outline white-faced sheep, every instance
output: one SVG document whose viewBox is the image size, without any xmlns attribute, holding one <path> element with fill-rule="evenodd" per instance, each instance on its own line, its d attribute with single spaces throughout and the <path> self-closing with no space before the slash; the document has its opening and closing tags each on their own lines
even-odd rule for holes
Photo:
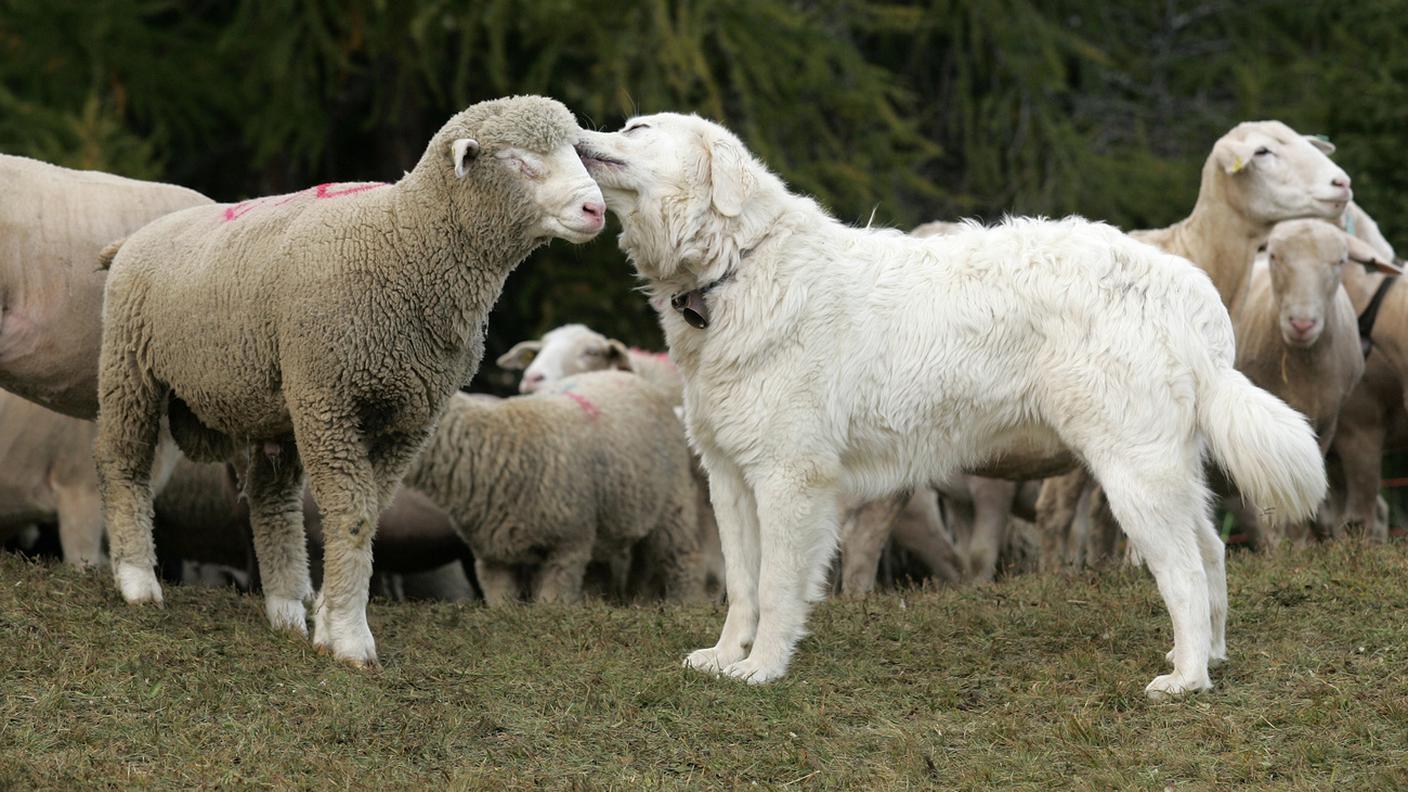
<svg viewBox="0 0 1408 792">
<path fill-rule="evenodd" d="M 1021 219 L 931 240 L 844 226 L 809 198 L 792 193 L 727 130 L 696 117 L 661 114 L 632 119 L 618 134 L 583 132 L 581 152 L 623 228 L 619 241 L 653 295 L 692 311 L 662 313 L 670 353 L 686 379 L 686 422 L 707 468 L 726 558 L 729 611 L 717 643 L 687 656 L 688 666 L 761 684 L 785 673 L 835 549 L 839 499 L 869 499 L 948 477 L 1018 447 L 1073 451 L 1093 467 L 1128 535 L 1141 548 L 1169 609 L 1174 627 L 1173 673 L 1157 676 L 1146 689 L 1155 698 L 1208 688 L 1208 659 L 1222 656 L 1226 600 L 1222 545 L 1209 516 L 1202 467 L 1204 447 L 1229 468 L 1238 484 L 1273 503 L 1279 516 L 1296 520 L 1312 512 L 1325 493 L 1325 477 L 1316 442 L 1304 418 L 1234 370 L 1232 325 L 1209 279 L 1186 261 L 1130 239 L 1114 228 L 1073 218 L 1056 222 Z"/>
<path fill-rule="evenodd" d="M 1208 274 L 1228 312 L 1235 312 L 1246 291 L 1254 257 L 1277 222 L 1301 218 L 1339 219 L 1352 199 L 1349 176 L 1327 156 L 1335 146 L 1317 137 L 1303 136 L 1279 121 L 1243 122 L 1217 140 L 1203 166 L 1198 197 L 1188 217 L 1166 228 L 1131 232 L 1132 237 L 1190 261 Z M 1045 480 L 1038 508 L 1038 530 L 1043 539 L 1042 566 L 1049 569 L 1059 565 L 1078 500 L 1091 483 L 1087 470 L 1078 470 Z M 1111 519 L 1107 513 L 1097 518 Z"/>
<path fill-rule="evenodd" d="M 304 469 L 326 522 L 325 574 L 315 617 L 314 643 L 350 664 L 374 665 L 377 657 L 365 614 L 375 522 L 449 397 L 475 373 L 482 354 L 485 321 L 510 271 L 534 249 L 556 236 L 581 243 L 603 227 L 602 197 L 573 149 L 581 132 L 567 108 L 545 97 L 516 97 L 477 104 L 452 117 L 433 137 L 418 164 L 396 184 L 325 184 L 302 192 L 177 212 L 140 229 L 115 251 L 106 290 L 100 378 L 99 436 L 95 447 L 117 583 L 128 602 L 160 601 L 151 535 L 150 460 L 161 416 L 167 412 L 177 444 L 196 458 L 228 458 L 238 446 L 252 449 L 246 488 L 269 619 L 277 627 L 306 632 L 304 602 L 311 590 L 299 509 Z"/>
<path fill-rule="evenodd" d="M 128 179 L 100 172 L 73 170 L 22 157 L 0 154 L 0 239 L 0 292 L 5 296 L 0 314 L 0 387 L 65 415 L 91 419 L 97 414 L 97 384 L 103 291 L 106 273 L 97 266 L 99 254 L 107 244 L 170 212 L 212 202 L 197 192 L 176 186 Z"/>
<path fill-rule="evenodd" d="M 682 404 L 683 380 L 668 354 L 628 348 L 618 340 L 609 338 L 581 324 L 568 324 L 549 331 L 539 339 L 518 342 L 496 361 L 504 369 L 524 371 L 518 387 L 521 393 L 531 393 L 547 384 L 578 373 L 614 369 L 634 372 L 667 392 L 673 404 Z"/>
<path fill-rule="evenodd" d="M 1338 228 L 1322 220 L 1297 220 L 1280 223 L 1271 232 L 1265 254 L 1257 258 L 1246 294 L 1234 318 L 1237 346 L 1236 366 L 1256 384 L 1277 395 L 1308 418 L 1317 435 L 1322 454 L 1329 450 L 1343 404 L 1362 376 L 1364 368 L 1356 313 L 1341 283 L 1350 252 L 1349 237 Z M 1262 526 L 1253 503 L 1241 514 L 1260 544 L 1274 546 L 1285 537 L 1281 528 Z M 1309 538 L 1308 522 L 1285 527 L 1298 542 Z"/>
<path fill-rule="evenodd" d="M 578 599 L 586 567 L 593 559 L 621 565 L 633 544 L 644 542 L 644 559 L 663 576 L 667 597 L 689 599 L 702 592 L 702 573 L 698 562 L 695 508 L 696 493 L 689 451 L 666 393 L 633 374 L 600 371 L 562 379 L 532 395 L 492 403 L 461 394 L 454 396 L 426 447 L 407 473 L 406 485 L 422 491 L 447 512 L 474 554 L 477 575 L 487 603 L 494 606 L 518 599 L 515 565 L 537 565 L 531 593 L 535 602 L 569 602 Z"/>
</svg>

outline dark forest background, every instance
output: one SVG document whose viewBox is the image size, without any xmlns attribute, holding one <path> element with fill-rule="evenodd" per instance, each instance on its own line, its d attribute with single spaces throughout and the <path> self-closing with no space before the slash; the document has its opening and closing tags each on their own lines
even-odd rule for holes
<svg viewBox="0 0 1408 792">
<path fill-rule="evenodd" d="M 902 227 L 933 219 L 998 218 L 1004 213 L 1081 214 L 1131 228 L 1165 225 L 1186 215 L 1196 195 L 1199 167 L 1214 139 L 1241 120 L 1274 118 L 1333 139 L 1362 204 L 1394 242 L 1408 236 L 1408 3 L 1397 0 L 1249 0 L 1092 2 L 781 0 L 573 0 L 448 2 L 444 0 L 231 0 L 183 3 L 166 0 L 0 0 L 0 151 L 193 187 L 223 202 L 335 180 L 394 180 L 415 162 L 432 132 L 452 113 L 476 101 L 517 92 L 553 95 L 577 112 L 584 126 L 613 129 L 635 112 L 693 111 L 726 123 L 795 188 L 815 195 L 841 219 Z M 492 358 L 516 340 L 577 320 L 638 345 L 659 347 L 658 329 L 615 242 L 615 227 L 581 249 L 557 243 L 539 252 L 513 275 L 491 321 L 484 386 L 504 386 Z"/>
</svg>

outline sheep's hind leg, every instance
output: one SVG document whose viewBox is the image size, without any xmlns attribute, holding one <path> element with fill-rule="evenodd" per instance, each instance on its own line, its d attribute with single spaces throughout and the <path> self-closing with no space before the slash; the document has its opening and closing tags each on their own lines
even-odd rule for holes
<svg viewBox="0 0 1408 792">
<path fill-rule="evenodd" d="M 714 458 L 708 466 L 710 491 L 726 567 L 725 584 L 728 602 L 727 615 L 716 646 L 690 652 L 684 662 L 684 666 L 717 674 L 744 658 L 756 632 L 759 617 L 758 606 L 759 546 L 757 505 L 753 493 L 736 467 L 726 460 Z"/>
<path fill-rule="evenodd" d="M 1116 460 L 1088 454 L 1098 481 L 1103 485 L 1113 513 L 1154 576 L 1172 619 L 1174 636 L 1173 673 L 1157 676 L 1145 689 L 1150 698 L 1160 699 L 1211 688 L 1208 667 L 1213 641 L 1213 602 L 1215 582 L 1210 586 L 1206 553 L 1214 548 L 1198 535 L 1206 516 L 1207 494 L 1197 456 L 1186 449 L 1177 452 L 1185 464 L 1146 458 Z"/>
<path fill-rule="evenodd" d="M 810 604 L 824 598 L 827 566 L 836 549 L 839 513 L 838 493 L 834 485 L 829 487 L 818 482 L 833 481 L 828 471 L 814 471 L 804 476 L 781 476 L 767 480 L 756 489 L 760 524 L 759 619 L 756 637 L 748 657 L 725 667 L 724 674 L 758 685 L 785 675 L 796 644 L 803 635 Z"/>
<path fill-rule="evenodd" d="M 552 550 L 534 576 L 533 587 L 533 601 L 539 603 L 573 604 L 580 601 L 582 584 L 587 566 L 591 559 L 592 542 L 588 541 L 584 543 L 560 546 Z"/>
<path fill-rule="evenodd" d="M 244 491 L 249 503 L 251 525 L 256 555 L 265 596 L 266 613 L 273 628 L 306 635 L 305 602 L 312 594 L 303 521 L 302 502 L 303 468 L 293 442 L 259 444 L 253 447 Z"/>
<path fill-rule="evenodd" d="M 94 451 L 115 580 L 125 600 L 130 604 L 164 601 L 155 572 L 156 556 L 153 538 L 153 496 L 151 478 L 161 419 L 166 394 L 137 369 L 135 361 L 126 352 L 127 344 L 116 335 L 121 331 L 114 326 L 106 337 L 100 362 L 100 386 L 101 408 Z"/>
</svg>

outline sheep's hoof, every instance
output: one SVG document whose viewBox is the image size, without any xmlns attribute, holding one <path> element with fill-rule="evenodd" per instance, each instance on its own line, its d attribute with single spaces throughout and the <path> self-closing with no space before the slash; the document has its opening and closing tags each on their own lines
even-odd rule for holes
<svg viewBox="0 0 1408 792">
<path fill-rule="evenodd" d="M 1188 680 L 1176 672 L 1156 677 L 1145 689 L 1146 694 L 1152 701 L 1164 701 L 1179 698 L 1186 694 L 1211 689 L 1212 685 L 1205 675 L 1202 680 Z"/>
<path fill-rule="evenodd" d="M 128 604 L 135 605 L 153 603 L 159 607 L 164 607 L 164 602 L 160 584 L 151 568 L 142 568 L 126 562 L 120 562 L 114 572 L 121 593 Z"/>
</svg>

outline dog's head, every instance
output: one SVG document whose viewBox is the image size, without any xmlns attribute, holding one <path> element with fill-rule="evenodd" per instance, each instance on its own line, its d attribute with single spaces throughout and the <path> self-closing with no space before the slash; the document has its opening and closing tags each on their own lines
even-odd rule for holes
<svg viewBox="0 0 1408 792">
<path fill-rule="evenodd" d="M 718 277 L 732 267 L 741 249 L 753 244 L 777 214 L 769 201 L 787 193 L 779 180 L 751 155 L 736 136 L 723 127 L 693 115 L 666 113 L 632 118 L 618 133 L 583 132 L 577 150 L 602 191 L 608 207 L 624 224 L 620 243 L 642 275 L 656 282 L 690 283 Z"/>
</svg>

